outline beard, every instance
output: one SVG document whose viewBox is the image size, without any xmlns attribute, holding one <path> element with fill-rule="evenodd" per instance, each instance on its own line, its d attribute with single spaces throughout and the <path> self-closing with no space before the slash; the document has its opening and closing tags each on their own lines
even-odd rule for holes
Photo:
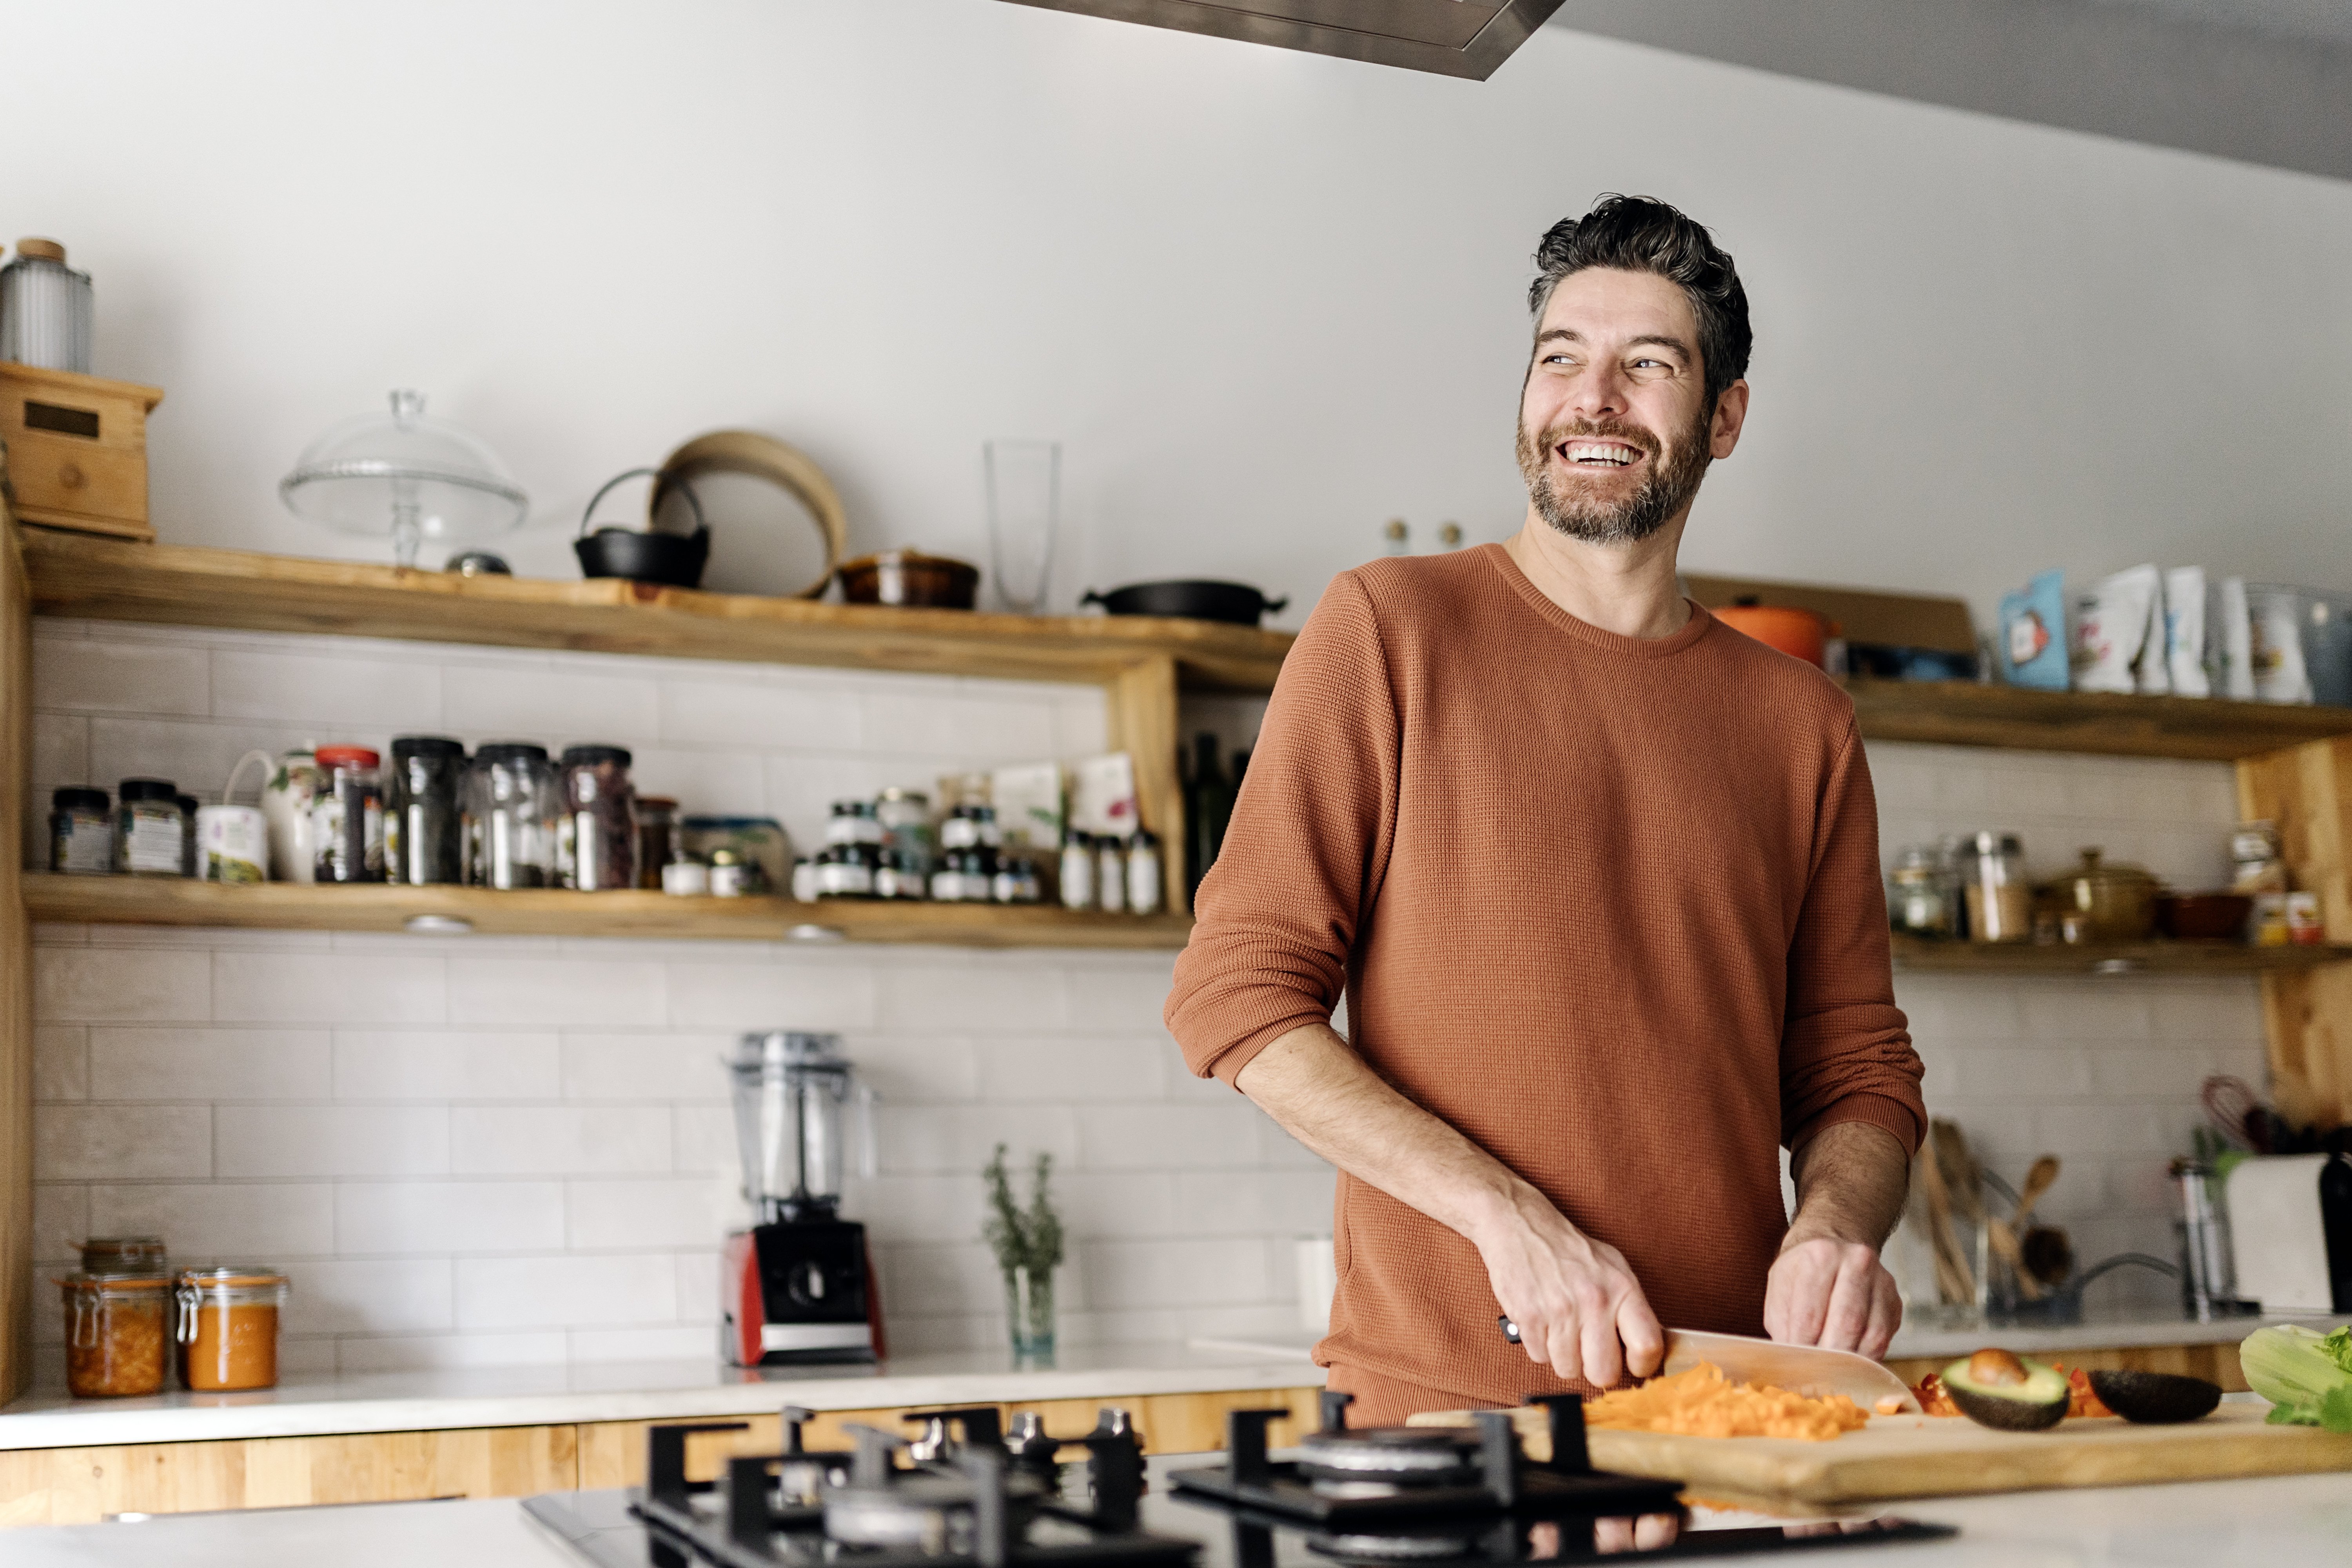
<svg viewBox="0 0 2352 1568">
<path fill-rule="evenodd" d="M 1572 420 L 1549 427 L 1538 441 L 1522 422 L 1517 433 L 1517 456 L 1532 505 L 1548 525 L 1567 537 L 1599 544 L 1629 543 L 1647 539 L 1691 503 L 1708 467 L 1711 410 L 1704 412 L 1670 451 L 1649 428 L 1619 421 Z M 1579 485 L 1564 495 L 1546 460 L 1561 444 L 1579 437 L 1622 441 L 1641 450 L 1649 459 L 1649 475 L 1633 495 L 1616 501 L 1603 500 Z"/>
</svg>

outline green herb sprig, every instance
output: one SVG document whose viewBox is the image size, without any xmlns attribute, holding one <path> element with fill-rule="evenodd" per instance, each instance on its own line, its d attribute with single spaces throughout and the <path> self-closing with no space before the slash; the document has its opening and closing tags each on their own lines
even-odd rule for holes
<svg viewBox="0 0 2352 1568">
<path fill-rule="evenodd" d="M 983 1173 L 988 1183 L 991 1214 L 982 1232 L 1004 1273 L 1025 1268 L 1033 1278 L 1047 1275 L 1064 1260 L 1064 1236 L 1061 1219 L 1052 1205 L 1049 1189 L 1052 1154 L 1040 1152 L 1033 1168 L 1030 1201 L 1025 1210 L 1016 1204 L 1006 1163 L 1007 1146 L 999 1142 Z"/>
</svg>

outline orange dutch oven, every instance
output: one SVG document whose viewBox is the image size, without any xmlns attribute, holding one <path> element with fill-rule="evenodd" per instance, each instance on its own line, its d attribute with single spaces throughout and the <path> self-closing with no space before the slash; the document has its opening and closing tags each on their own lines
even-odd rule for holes
<svg viewBox="0 0 2352 1568">
<path fill-rule="evenodd" d="M 1838 633 L 1838 625 L 1815 611 L 1788 606 L 1769 606 L 1757 604 L 1751 596 L 1709 612 L 1730 628 L 1818 668 L 1824 668 L 1826 640 Z"/>
</svg>

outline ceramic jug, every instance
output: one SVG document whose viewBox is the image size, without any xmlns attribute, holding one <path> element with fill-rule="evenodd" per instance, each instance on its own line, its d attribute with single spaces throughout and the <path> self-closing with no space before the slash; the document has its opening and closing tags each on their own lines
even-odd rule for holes
<svg viewBox="0 0 2352 1568">
<path fill-rule="evenodd" d="M 316 844 L 312 824 L 311 802 L 325 787 L 324 774 L 317 763 L 314 750 L 307 744 L 273 759 L 265 752 L 249 752 L 238 762 L 236 772 L 257 758 L 264 764 L 265 784 L 260 803 L 268 824 L 271 879 L 284 882 L 310 883 L 315 879 Z"/>
</svg>

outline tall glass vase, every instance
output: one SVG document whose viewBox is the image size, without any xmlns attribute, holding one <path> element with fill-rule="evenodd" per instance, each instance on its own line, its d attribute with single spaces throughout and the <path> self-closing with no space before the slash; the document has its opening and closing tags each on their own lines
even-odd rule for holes
<svg viewBox="0 0 2352 1568">
<path fill-rule="evenodd" d="M 1035 614 L 1043 605 L 1048 590 L 1058 510 L 1060 446 L 1055 441 L 994 439 L 984 444 L 983 461 L 993 586 L 1004 607 L 1020 614 Z"/>
<path fill-rule="evenodd" d="M 1053 1270 L 1034 1272 L 1022 1265 L 1003 1271 L 1012 1347 L 1017 1363 L 1049 1366 L 1054 1362 L 1055 1347 L 1055 1279 Z"/>
</svg>

